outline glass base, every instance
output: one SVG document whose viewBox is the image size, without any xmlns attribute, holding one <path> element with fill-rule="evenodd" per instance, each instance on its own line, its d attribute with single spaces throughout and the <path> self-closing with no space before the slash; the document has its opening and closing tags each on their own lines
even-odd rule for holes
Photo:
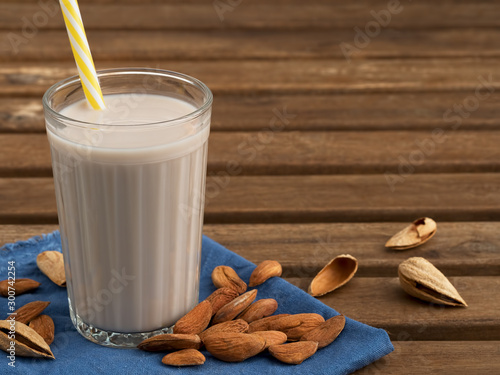
<svg viewBox="0 0 500 375">
<path fill-rule="evenodd" d="M 172 333 L 172 327 L 157 330 L 149 332 L 133 333 L 122 333 L 102 330 L 86 323 L 73 311 L 70 302 L 69 307 L 71 320 L 76 329 L 82 336 L 91 341 L 100 345 L 117 348 L 136 348 L 139 343 L 148 338 L 161 334 Z"/>
</svg>

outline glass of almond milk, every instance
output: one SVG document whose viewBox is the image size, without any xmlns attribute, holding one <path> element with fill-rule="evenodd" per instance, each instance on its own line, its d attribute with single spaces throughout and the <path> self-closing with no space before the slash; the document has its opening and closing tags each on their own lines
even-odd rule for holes
<svg viewBox="0 0 500 375">
<path fill-rule="evenodd" d="M 144 339 L 160 333 L 167 333 L 172 325 L 198 302 L 199 278 L 207 154 L 212 98 L 210 90 L 201 81 L 182 74 L 156 69 L 134 68 L 101 71 L 98 75 L 107 109 L 98 111 L 92 109 L 85 98 L 79 77 L 71 77 L 52 86 L 43 97 L 47 133 L 50 145 L 59 221 L 65 265 L 70 313 L 74 326 L 84 337 L 99 344 L 118 347 L 134 347 Z"/>
</svg>

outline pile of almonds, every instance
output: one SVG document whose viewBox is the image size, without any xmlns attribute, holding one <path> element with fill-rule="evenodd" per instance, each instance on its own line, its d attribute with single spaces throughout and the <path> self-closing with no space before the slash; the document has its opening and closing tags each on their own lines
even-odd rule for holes
<svg viewBox="0 0 500 375">
<path fill-rule="evenodd" d="M 10 346 L 11 338 L 9 338 L 9 333 L 15 326 L 15 351 L 16 355 L 28 357 L 34 357 L 55 358 L 49 346 L 54 340 L 54 321 L 47 315 L 40 315 L 43 310 L 51 303 L 49 302 L 39 301 L 35 301 L 26 304 L 18 309 L 14 312 L 15 320 L 0 320 L 0 348 L 8 353 Z"/>
<path fill-rule="evenodd" d="M 212 273 L 212 282 L 218 289 L 183 317 L 177 321 L 171 334 L 161 334 L 145 340 L 138 345 L 139 349 L 156 352 L 171 352 L 163 357 L 162 362 L 167 365 L 176 366 L 187 366 L 200 365 L 205 362 L 205 356 L 199 351 L 203 346 L 211 355 L 220 360 L 228 362 L 241 362 L 266 350 L 279 361 L 290 364 L 299 364 L 313 355 L 316 351 L 329 345 L 338 337 L 345 325 L 345 318 L 341 315 L 326 320 L 319 314 L 311 313 L 271 315 L 278 309 L 277 300 L 270 298 L 256 300 L 258 289 L 247 291 L 247 285 L 230 266 L 217 266 Z M 250 277 L 249 286 L 253 287 L 261 284 L 272 277 L 281 275 L 282 269 L 278 262 L 268 260 L 258 265 Z"/>
<path fill-rule="evenodd" d="M 54 323 L 51 317 L 47 315 L 41 315 L 42 311 L 51 303 L 43 301 L 35 301 L 26 304 L 16 310 L 12 313 L 13 321 L 8 318 L 4 320 L 0 320 L 0 349 L 9 353 L 11 339 L 8 332 L 15 330 L 15 351 L 16 355 L 28 357 L 54 358 L 49 345 L 54 341 Z M 41 253 L 37 257 L 37 265 L 42 272 L 53 282 L 62 287 L 66 286 L 66 281 L 64 271 L 63 254 L 57 251 L 46 251 Z M 0 296 L 9 297 L 9 291 L 14 290 L 16 296 L 36 290 L 41 284 L 34 280 L 26 278 L 21 278 L 13 280 L 6 280 L 0 281 Z"/>
</svg>

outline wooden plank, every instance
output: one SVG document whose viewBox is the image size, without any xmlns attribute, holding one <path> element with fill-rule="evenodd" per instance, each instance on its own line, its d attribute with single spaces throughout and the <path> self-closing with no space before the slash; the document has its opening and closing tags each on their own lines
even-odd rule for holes
<svg viewBox="0 0 500 375">
<path fill-rule="evenodd" d="M 429 260 L 448 276 L 500 276 L 500 255 L 497 250 L 500 246 L 500 222 L 438 222 L 438 233 L 432 240 L 421 246 L 410 251 L 390 251 L 383 246 L 388 239 L 408 224 L 396 221 L 396 223 L 326 223 L 304 224 L 254 224 L 204 225 L 204 233 L 229 249 L 257 264 L 267 259 L 276 259 L 283 265 L 285 277 L 312 277 L 328 262 L 339 254 L 348 253 L 356 257 L 360 262 L 357 276 L 397 276 L 397 267 L 403 261 L 412 256 L 420 256 Z"/>
<path fill-rule="evenodd" d="M 431 130 L 449 127 L 450 123 L 443 118 L 446 111 L 453 110 L 454 105 L 462 105 L 470 94 L 464 92 L 386 93 L 365 94 L 360 92 L 353 94 L 315 95 L 216 95 L 213 107 L 211 131 L 258 131 L 269 128 L 273 123 L 277 113 L 286 112 L 296 117 L 287 123 L 284 130 L 320 131 L 337 130 Z M 0 132 L 45 132 L 42 104 L 40 98 L 0 98 Z M 500 119 L 498 115 L 498 103 L 500 99 L 500 93 L 495 92 L 480 103 L 479 108 L 466 118 L 461 118 L 460 130 L 500 130 Z"/>
<path fill-rule="evenodd" d="M 326 223 L 304 224 L 264 224 L 204 225 L 204 234 L 245 258 L 257 264 L 267 259 L 275 259 L 282 264 L 285 277 L 313 277 L 331 258 L 346 252 L 356 257 L 360 263 L 356 277 L 395 277 L 398 265 L 411 256 L 420 256 L 429 260 L 447 276 L 500 276 L 500 254 L 497 250 L 500 246 L 500 222 L 438 222 L 438 234 L 430 241 L 423 245 L 410 251 L 390 251 L 384 248 L 384 244 L 389 237 L 408 224 L 396 221 L 395 223 Z M 0 225 L 0 245 L 22 240 L 58 229 L 58 225 Z"/>
<path fill-rule="evenodd" d="M 361 27 L 374 19 L 370 11 L 379 12 L 387 8 L 387 0 L 367 0 L 355 2 L 349 2 L 321 0 L 309 0 L 305 6 L 301 0 L 259 0 L 245 1 L 223 13 L 221 21 L 212 1 L 198 0 L 179 1 L 167 0 L 127 0 L 118 2 L 114 0 L 91 1 L 84 2 L 80 5 L 86 28 L 111 29 L 191 29 L 244 28 L 261 29 L 265 28 L 302 29 L 320 28 L 324 29 Z M 417 2 L 401 1 L 402 11 L 392 15 L 389 26 L 397 28 L 436 28 L 461 26 L 468 27 L 499 27 L 500 11 L 496 2 L 490 0 L 468 1 L 445 0 L 437 2 L 430 0 L 421 0 Z M 30 20 L 39 12 L 49 14 L 49 20 L 44 20 L 41 15 L 37 24 L 44 28 L 65 28 L 58 11 L 52 10 L 58 5 L 53 1 L 45 0 L 50 6 L 49 10 L 45 10 L 35 1 L 3 0 L 0 6 L 0 25 L 5 29 L 19 29 L 23 27 L 22 17 L 26 17 Z"/>
<path fill-rule="evenodd" d="M 205 223 L 308 222 L 351 222 L 410 221 L 422 216 L 429 216 L 439 221 L 475 221 L 500 220 L 500 174 L 477 173 L 473 174 L 418 174 L 407 176 L 405 182 L 396 185 L 393 193 L 383 175 L 296 176 L 209 176 L 207 182 Z M 56 223 L 56 211 L 52 178 L 2 178 L 0 182 L 0 223 Z"/>
<path fill-rule="evenodd" d="M 45 134 L 0 134 L 0 150 L 2 150 L 0 154 L 0 176 L 4 175 L 31 176 L 52 176 L 51 166 L 50 151 L 48 141 Z"/>
<path fill-rule="evenodd" d="M 41 235 L 42 234 L 46 234 L 59 229 L 59 225 L 0 225 L 0 247 L 8 243 L 12 243 L 20 241 L 24 241 L 32 237 Z"/>
<path fill-rule="evenodd" d="M 498 312 L 500 308 L 500 276 L 490 277 L 453 277 L 449 278 L 470 307 L 464 308 L 455 308 L 438 305 L 419 300 L 406 294 L 400 286 L 398 278 L 368 278 L 353 278 L 348 284 L 329 294 L 318 299 L 348 317 L 376 327 L 386 329 L 393 340 L 500 340 L 500 316 Z M 287 278 L 288 281 L 307 291 L 310 280 L 305 278 Z"/>
<path fill-rule="evenodd" d="M 353 61 L 349 64 L 344 61 L 310 60 L 296 61 L 212 61 L 196 62 L 166 61 L 156 64 L 147 61 L 107 62 L 97 64 L 98 69 L 129 66 L 150 66 L 178 71 L 194 76 L 206 83 L 215 94 L 226 93 L 303 93 L 378 92 L 416 92 L 465 90 L 468 95 L 474 96 L 476 88 L 484 87 L 483 81 L 487 82 L 488 90 L 494 91 L 500 87 L 500 82 L 495 77 L 500 76 L 500 61 L 496 59 L 439 59 L 413 60 L 381 59 L 379 60 Z M 26 64 L 5 63 L 0 66 L 0 95 L 9 96 L 41 95 L 51 85 L 76 73 L 75 64 L 69 61 L 62 63 Z M 486 88 L 479 92 L 483 97 L 487 95 Z"/>
<path fill-rule="evenodd" d="M 448 129 L 438 136 L 430 131 L 336 132 L 282 132 L 287 126 L 277 121 L 276 129 L 258 132 L 216 132 L 211 135 L 209 143 L 208 169 L 210 173 L 245 175 L 297 175 L 328 174 L 405 173 L 412 169 L 415 173 L 500 172 L 500 160 L 498 156 L 498 144 L 500 144 L 500 131 L 455 131 Z M 48 142 L 45 134 L 0 134 L 0 177 L 31 176 L 51 176 L 51 163 Z"/>
<path fill-rule="evenodd" d="M 376 132 L 281 132 L 269 130 L 256 133 L 239 132 L 227 133 L 213 133 L 210 143 L 209 164 L 211 171 L 230 171 L 229 162 L 236 162 L 241 168 L 240 174 L 258 175 L 327 174 L 397 173 L 412 168 L 417 173 L 484 172 L 500 171 L 500 165 L 498 155 L 498 144 L 500 144 L 500 132 L 455 132 L 449 130 L 438 137 L 431 132 L 392 131 Z M 286 129 L 286 125 L 278 124 Z"/>
<path fill-rule="evenodd" d="M 366 58 L 459 57 L 481 56 L 486 57 L 500 57 L 500 30 L 492 29 L 398 30 L 383 30 L 369 45 L 352 54 L 346 52 L 340 47 L 343 42 L 354 46 L 355 32 L 351 30 L 319 31 L 230 31 L 169 32 L 161 31 L 91 31 L 87 32 L 94 59 L 100 62 L 107 60 L 131 60 L 144 59 L 161 60 L 166 59 L 203 60 L 266 59 L 334 58 L 344 60 L 347 55 L 349 59 Z M 5 38 L 0 41 L 0 61 L 71 61 L 73 58 L 66 33 L 59 31 L 42 31 L 30 42 L 22 45 L 12 44 Z"/>
<path fill-rule="evenodd" d="M 353 375 L 373 375 L 377 374 L 394 375 L 406 374 L 417 375 L 440 374 L 440 375 L 473 374 L 495 375 L 500 373 L 500 362 L 498 358 L 500 351 L 500 341 L 472 341 L 465 342 L 449 341 L 445 342 L 427 341 L 393 341 L 395 351 L 370 365 L 354 373 Z"/>
</svg>

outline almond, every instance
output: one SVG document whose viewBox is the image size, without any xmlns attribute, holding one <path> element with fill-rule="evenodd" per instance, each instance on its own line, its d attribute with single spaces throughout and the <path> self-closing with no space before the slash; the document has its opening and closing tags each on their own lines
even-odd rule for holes
<svg viewBox="0 0 500 375">
<path fill-rule="evenodd" d="M 168 354 L 163 357 L 162 362 L 163 364 L 173 366 L 190 366 L 201 365 L 205 363 L 206 358 L 202 353 L 195 349 L 186 349 Z"/>
<path fill-rule="evenodd" d="M 270 346 L 284 344 L 287 340 L 287 335 L 284 333 L 280 331 L 258 331 L 253 333 L 254 334 L 259 336 L 265 339 L 266 341 L 265 349 L 269 348 Z"/>
<path fill-rule="evenodd" d="M 39 301 L 35 301 L 26 304 L 18 309 L 12 313 L 15 317 L 15 320 L 22 323 L 27 324 L 36 317 L 41 314 L 41 313 L 51 302 Z"/>
<path fill-rule="evenodd" d="M 318 342 L 308 341 L 299 341 L 299 342 L 283 344 L 279 345 L 274 345 L 269 347 L 269 351 L 271 355 L 282 362 L 290 364 L 300 364 L 306 359 L 312 356 L 317 350 L 318 346 Z"/>
<path fill-rule="evenodd" d="M 325 321 L 321 315 L 313 313 L 302 313 L 288 316 L 272 321 L 269 326 L 269 330 L 275 330 L 284 332 L 287 336 L 289 341 L 297 341 L 305 334 L 318 326 Z"/>
<path fill-rule="evenodd" d="M 49 345 L 53 342 L 54 338 L 54 334 L 55 328 L 54 323 L 51 317 L 47 315 L 39 315 L 29 322 L 28 326 L 34 330 L 43 338 L 45 342 Z"/>
<path fill-rule="evenodd" d="M 221 332 L 207 336 L 204 342 L 207 351 L 215 357 L 223 361 L 230 362 L 240 362 L 261 352 L 265 347 L 265 339 L 257 335 L 243 333 Z"/>
<path fill-rule="evenodd" d="M 137 347 L 142 350 L 154 352 L 161 351 L 172 351 L 184 349 L 199 349 L 201 346 L 201 340 L 199 336 L 195 334 L 160 334 L 147 339 L 141 342 Z"/>
<path fill-rule="evenodd" d="M 207 327 L 210 322 L 212 315 L 211 302 L 204 300 L 196 306 L 188 313 L 177 321 L 173 329 L 173 333 L 178 334 L 198 334 L 202 332 Z"/>
<path fill-rule="evenodd" d="M 37 288 L 42 284 L 34 280 L 27 278 L 21 278 L 19 279 L 15 279 L 14 281 L 6 279 L 7 280 L 0 281 L 0 295 L 7 297 L 9 296 L 9 290 L 14 291 L 16 296 L 20 295 L 27 292 L 31 291 Z"/>
<path fill-rule="evenodd" d="M 212 305 L 212 314 L 215 315 L 222 307 L 230 302 L 240 295 L 234 288 L 223 287 L 214 291 L 211 295 L 206 298 Z"/>
<path fill-rule="evenodd" d="M 331 318 L 322 323 L 317 327 L 303 335 L 300 340 L 303 341 L 314 341 L 318 343 L 318 349 L 324 348 L 333 342 L 343 330 L 345 325 L 345 318 L 342 314 Z"/>
<path fill-rule="evenodd" d="M 38 268 L 52 281 L 56 284 L 62 287 L 66 287 L 66 280 L 64 267 L 63 254 L 58 251 L 44 251 L 38 255 L 36 260 Z"/>
<path fill-rule="evenodd" d="M 220 309 L 213 319 L 212 324 L 216 324 L 224 322 L 233 319 L 237 316 L 251 304 L 255 299 L 257 294 L 257 290 L 255 289 L 243 294 L 227 304 Z"/>
<path fill-rule="evenodd" d="M 2 320 L 0 323 L 0 349 L 6 352 L 9 352 L 12 340 L 9 336 L 11 331 L 15 331 L 15 356 L 32 357 L 41 357 L 54 359 L 54 356 L 50 349 L 49 345 L 44 340 L 36 331 L 24 324 L 18 321 Z"/>
<path fill-rule="evenodd" d="M 272 277 L 277 277 L 281 276 L 282 272 L 282 267 L 280 263 L 276 261 L 272 260 L 266 260 L 261 263 L 255 268 L 250 277 L 249 286 L 252 287 L 259 285 L 263 283 Z"/>
<path fill-rule="evenodd" d="M 246 309 L 242 312 L 239 318 L 244 320 L 249 323 L 263 318 L 271 315 L 278 309 L 278 304 L 276 300 L 272 299 L 261 299 L 252 304 Z"/>
<path fill-rule="evenodd" d="M 272 322 L 278 319 L 288 316 L 290 316 L 290 314 L 280 314 L 272 316 L 271 316 L 254 321 L 249 324 L 249 328 L 248 332 L 250 333 L 259 331 L 263 331 L 270 330 L 271 321 Z"/>
<path fill-rule="evenodd" d="M 218 266 L 214 268 L 211 276 L 213 283 L 217 288 L 228 287 L 233 289 L 240 294 L 244 293 L 247 289 L 247 285 L 238 275 L 234 269 L 228 266 Z"/>
<path fill-rule="evenodd" d="M 224 322 L 216 325 L 211 326 L 201 333 L 199 335 L 201 340 L 204 341 L 207 336 L 212 334 L 222 332 L 226 332 L 243 333 L 248 331 L 249 326 L 247 322 L 241 319 L 236 319 L 238 320 L 233 320 Z"/>
</svg>

